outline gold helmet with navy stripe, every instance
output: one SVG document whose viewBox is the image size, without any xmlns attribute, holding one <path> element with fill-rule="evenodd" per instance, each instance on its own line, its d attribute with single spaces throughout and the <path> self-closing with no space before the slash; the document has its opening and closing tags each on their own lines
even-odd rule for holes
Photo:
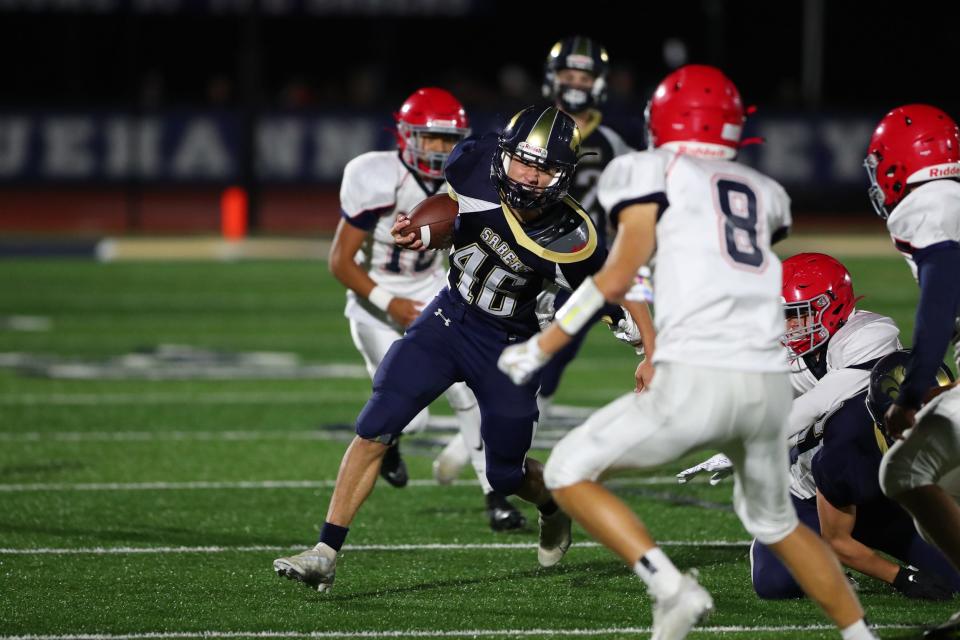
<svg viewBox="0 0 960 640">
<path fill-rule="evenodd" d="M 580 154 L 580 133 L 572 118 L 555 107 L 540 109 L 530 106 L 514 115 L 500 135 L 498 141 L 499 152 L 494 155 L 491 171 L 500 198 L 509 206 L 516 209 L 539 209 L 559 201 L 567 194 Z M 511 179 L 508 174 L 511 162 L 519 161 L 551 175 L 551 180 L 546 187 L 536 187 Z"/>
<path fill-rule="evenodd" d="M 886 412 L 900 394 L 900 389 L 905 377 L 911 354 L 910 350 L 898 350 L 884 356 L 877 361 L 871 371 L 866 403 L 867 409 L 877 426 L 886 433 L 885 420 Z M 942 387 L 951 384 L 954 378 L 950 371 L 945 365 L 941 363 L 936 376 L 936 384 Z"/>
<path fill-rule="evenodd" d="M 576 35 L 555 42 L 546 59 L 542 89 L 544 97 L 558 102 L 565 111 L 572 113 L 579 113 L 589 108 L 602 104 L 606 98 L 606 78 L 609 62 L 608 54 L 604 47 L 594 40 L 584 36 Z M 561 82 L 558 78 L 558 72 L 567 69 L 588 72 L 593 78 L 593 82 L 589 89 Z"/>
</svg>

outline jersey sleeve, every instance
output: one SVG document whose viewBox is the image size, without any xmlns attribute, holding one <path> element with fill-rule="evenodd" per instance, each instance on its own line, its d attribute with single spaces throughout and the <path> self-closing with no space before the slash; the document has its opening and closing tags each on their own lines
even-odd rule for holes
<svg viewBox="0 0 960 640">
<path fill-rule="evenodd" d="M 888 229 L 898 249 L 907 254 L 942 243 L 960 243 L 960 185 L 952 181 L 939 180 L 921 186 L 903 200 L 887 220 Z"/>
<path fill-rule="evenodd" d="M 790 231 L 792 225 L 791 204 L 789 196 L 783 187 L 775 181 L 771 181 L 772 185 L 768 215 L 769 228 L 771 233 L 771 244 L 774 244 L 786 238 Z"/>
<path fill-rule="evenodd" d="M 847 324 L 838 331 L 829 341 L 826 356 L 828 369 L 840 369 L 869 363 L 900 348 L 899 330 L 893 320 L 888 317 L 866 311 L 859 311 L 849 317 Z"/>
<path fill-rule="evenodd" d="M 556 276 L 552 280 L 563 289 L 574 290 L 588 277 L 598 272 L 606 260 L 607 252 L 604 247 L 598 246 L 596 250 L 587 258 L 578 262 L 556 264 Z"/>
<path fill-rule="evenodd" d="M 396 197 L 397 179 L 396 174 L 397 160 L 392 154 L 368 153 L 351 160 L 345 167 L 340 190 L 341 215 L 350 225 L 366 231 L 372 231 L 381 216 L 390 211 L 396 206 Z"/>
<path fill-rule="evenodd" d="M 865 388 L 869 381 L 870 370 L 846 369 L 831 370 L 809 391 L 798 397 L 794 401 L 788 419 L 788 435 L 792 436 L 814 424 L 818 418 L 833 410 L 846 399 Z"/>
<path fill-rule="evenodd" d="M 598 182 L 598 198 L 602 207 L 607 211 L 612 223 L 617 225 L 619 214 L 624 208 L 635 204 L 656 203 L 659 207 L 658 217 L 669 204 L 667 200 L 664 157 L 654 152 L 634 152 L 614 159 L 607 165 Z"/>
</svg>

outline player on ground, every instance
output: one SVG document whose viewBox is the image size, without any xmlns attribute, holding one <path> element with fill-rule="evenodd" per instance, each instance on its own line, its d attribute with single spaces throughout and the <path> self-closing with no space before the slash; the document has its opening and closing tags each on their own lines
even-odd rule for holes
<svg viewBox="0 0 960 640">
<path fill-rule="evenodd" d="M 398 214 L 411 211 L 424 198 L 445 187 L 442 168 L 453 147 L 471 131 L 464 109 L 456 98 L 441 88 L 422 88 L 410 95 L 396 115 L 399 151 L 374 151 L 363 154 L 346 165 L 340 193 L 342 216 L 331 247 L 329 265 L 334 276 L 347 288 L 346 316 L 349 320 L 351 335 L 372 379 L 387 351 L 444 285 L 444 252 L 433 250 L 418 252 L 395 246 L 390 230 Z M 488 504 L 493 529 L 513 528 L 524 523 L 523 517 L 504 496 L 493 491 L 485 477 L 483 455 L 479 452 L 471 457 Z M 480 413 L 472 392 L 462 383 L 454 384 L 444 392 L 456 415 L 458 424 L 466 440 L 479 442 Z M 379 473 L 393 486 L 404 486 L 409 479 L 396 442 L 387 452 Z M 429 417 L 426 407 L 404 428 L 405 434 L 423 430 Z"/>
<path fill-rule="evenodd" d="M 387 353 L 374 379 L 373 394 L 356 421 L 357 434 L 343 458 L 319 545 L 295 556 L 274 561 L 276 572 L 325 592 L 333 583 L 337 556 L 356 513 L 371 492 L 382 456 L 406 424 L 454 382 L 465 381 L 476 395 L 482 417 L 481 430 L 488 479 L 494 489 L 506 495 L 515 494 L 538 507 L 540 530 L 538 560 L 543 567 L 558 563 L 570 543 L 570 518 L 556 506 L 543 482 L 541 463 L 527 457 L 537 420 L 536 377 L 519 388 L 497 370 L 496 359 L 503 346 L 526 339 L 537 331 L 535 300 L 547 280 L 568 287 L 577 286 L 601 265 L 606 253 L 587 214 L 566 193 L 580 155 L 579 133 L 572 119 L 553 107 L 541 111 L 530 107 L 515 115 L 501 134 L 468 139 L 456 147 L 446 165 L 445 176 L 459 206 L 447 285 Z M 402 231 L 410 222 L 402 218 L 394 227 L 395 239 L 414 249 L 422 248 L 422 241 Z"/>
<path fill-rule="evenodd" d="M 960 387 L 940 394 L 919 412 L 920 405 L 934 382 L 934 375 L 943 359 L 952 335 L 956 336 L 960 298 L 960 140 L 960 133 L 953 119 L 937 107 L 915 103 L 891 110 L 878 124 L 869 143 L 865 164 L 871 184 L 869 195 L 874 208 L 885 221 L 896 248 L 904 255 L 920 288 L 911 356 L 899 396 L 884 416 L 889 434 L 899 440 L 885 455 L 880 475 L 884 494 L 899 502 L 914 518 L 922 534 L 944 552 L 954 566 L 960 570 Z M 960 361 L 960 349 L 955 341 L 955 355 Z"/>
<path fill-rule="evenodd" d="M 942 578 L 960 579 L 948 566 L 943 556 L 920 539 L 906 513 L 881 495 L 878 478 L 880 459 L 888 444 L 877 432 L 864 402 L 873 364 L 899 348 L 899 331 L 892 319 L 857 308 L 850 274 L 840 262 L 825 254 L 805 253 L 784 260 L 782 296 L 786 304 L 786 332 L 781 340 L 789 352 L 795 397 L 788 423 L 791 436 L 791 499 L 802 522 L 822 535 L 845 565 L 893 585 L 908 597 L 935 599 L 948 597 L 954 586 Z M 800 598 L 804 592 L 768 546 L 756 541 L 751 546 L 751 570 L 754 589 L 762 599 Z M 677 475 L 681 484 L 703 471 L 713 472 L 712 485 L 732 471 L 732 463 L 720 454 Z M 922 570 L 918 572 L 884 559 L 873 550 L 880 550 Z"/>
<path fill-rule="evenodd" d="M 731 161 L 738 150 L 745 115 L 738 91 L 731 81 L 714 67 L 689 65 L 669 75 L 657 88 L 648 109 L 649 150 L 614 159 L 599 180 L 599 198 L 619 228 L 609 259 L 600 272 L 583 283 L 559 312 L 555 324 L 538 336 L 504 351 L 498 365 L 522 383 L 570 338 L 605 300 L 619 300 L 633 283 L 637 270 L 656 254 L 654 277 L 657 337 L 654 378 L 647 392 L 627 394 L 599 411 L 557 445 L 546 466 L 544 477 L 558 504 L 598 540 L 618 554 L 644 580 L 654 601 L 654 639 L 679 639 L 713 609 L 713 600 L 692 575 L 682 575 L 655 543 L 643 524 L 622 501 L 597 482 L 606 470 L 646 468 L 666 463 L 692 450 L 712 446 L 724 451 L 735 463 L 734 508 L 748 530 L 778 553 L 804 588 L 839 626 L 846 640 L 874 637 L 863 621 L 863 612 L 831 551 L 816 534 L 799 524 L 789 499 L 785 423 L 792 396 L 782 345 L 781 264 L 769 247 L 790 225 L 789 199 L 778 183 L 754 170 Z"/>
<path fill-rule="evenodd" d="M 591 218 L 600 237 L 606 245 L 607 218 L 596 197 L 596 184 L 602 170 L 615 157 L 632 150 L 614 130 L 602 123 L 603 119 L 600 109 L 606 98 L 606 77 L 609 64 L 609 57 L 604 47 L 588 37 L 578 35 L 565 38 L 554 44 L 547 56 L 544 69 L 543 94 L 558 108 L 572 117 L 581 133 L 581 144 L 584 154 L 568 190 L 570 196 L 578 202 Z M 545 367 L 541 376 L 541 386 L 538 397 L 541 424 L 546 421 L 564 368 L 575 356 L 587 334 L 585 330 Z M 452 481 L 466 463 L 468 452 L 462 437 L 455 436 L 434 463 L 434 476 L 441 482 Z M 550 316 L 554 311 L 558 288 L 551 287 L 541 295 L 539 302 L 540 312 Z M 566 299 L 565 293 L 561 293 L 560 302 Z"/>
</svg>

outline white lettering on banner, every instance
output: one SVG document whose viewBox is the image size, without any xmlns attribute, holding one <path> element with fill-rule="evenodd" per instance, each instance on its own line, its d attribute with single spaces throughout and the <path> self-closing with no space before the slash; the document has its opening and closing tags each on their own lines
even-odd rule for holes
<svg viewBox="0 0 960 640">
<path fill-rule="evenodd" d="M 213 178 L 225 178 L 231 173 L 230 156 L 219 129 L 213 120 L 205 118 L 199 118 L 189 122 L 186 131 L 174 152 L 171 168 L 171 172 L 175 177 L 196 179 Z"/>
<path fill-rule="evenodd" d="M 364 120 L 321 119 L 316 121 L 313 129 L 314 155 L 312 172 L 314 177 L 321 180 L 338 180 L 347 162 L 358 155 L 373 148 L 376 142 L 376 127 Z"/>
<path fill-rule="evenodd" d="M 108 178 L 155 178 L 160 176 L 161 166 L 160 145 L 160 123 L 154 118 L 139 120 L 132 120 L 125 118 L 113 118 L 106 121 L 105 126 L 106 157 L 104 161 L 104 172 Z"/>
<path fill-rule="evenodd" d="M 257 133 L 257 155 L 259 175 L 264 178 L 276 178 L 293 179 L 298 178 L 303 165 L 304 129 L 302 120 L 291 118 L 275 118 L 265 120 L 259 125 Z"/>
<path fill-rule="evenodd" d="M 866 153 L 866 147 L 871 135 L 873 127 L 868 122 L 856 121 L 824 121 L 821 128 L 821 135 L 823 143 L 829 151 L 832 160 L 831 177 L 839 182 L 850 182 L 861 180 L 865 174 L 863 170 L 863 160 Z"/>
<path fill-rule="evenodd" d="M 26 118 L 6 118 L 0 120 L 0 176 L 15 176 L 24 170 L 27 158 L 28 141 L 31 127 Z"/>
<path fill-rule="evenodd" d="M 782 182 L 797 182 L 811 179 L 814 174 L 813 158 L 811 142 L 813 129 L 809 124 L 795 121 L 771 121 L 763 122 L 760 133 L 765 139 L 765 144 L 760 147 L 759 170 Z"/>
<path fill-rule="evenodd" d="M 43 150 L 43 159 L 42 171 L 45 177 L 58 178 L 80 178 L 92 176 L 96 163 L 90 144 L 94 131 L 94 123 L 90 117 L 65 117 L 63 118 L 51 118 L 45 121 L 42 128 Z"/>
</svg>

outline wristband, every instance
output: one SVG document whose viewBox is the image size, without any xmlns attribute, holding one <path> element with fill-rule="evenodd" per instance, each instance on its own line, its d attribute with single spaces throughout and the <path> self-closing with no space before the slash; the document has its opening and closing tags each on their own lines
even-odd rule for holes
<svg viewBox="0 0 960 640">
<path fill-rule="evenodd" d="M 381 310 L 385 312 L 387 311 L 390 303 L 394 298 L 392 294 L 379 286 L 375 286 L 368 295 L 369 302 Z"/>
<path fill-rule="evenodd" d="M 559 327 L 568 335 L 573 335 L 579 332 L 605 304 L 604 296 L 597 287 L 592 277 L 587 277 L 561 308 L 556 313 L 555 319 Z"/>
</svg>

